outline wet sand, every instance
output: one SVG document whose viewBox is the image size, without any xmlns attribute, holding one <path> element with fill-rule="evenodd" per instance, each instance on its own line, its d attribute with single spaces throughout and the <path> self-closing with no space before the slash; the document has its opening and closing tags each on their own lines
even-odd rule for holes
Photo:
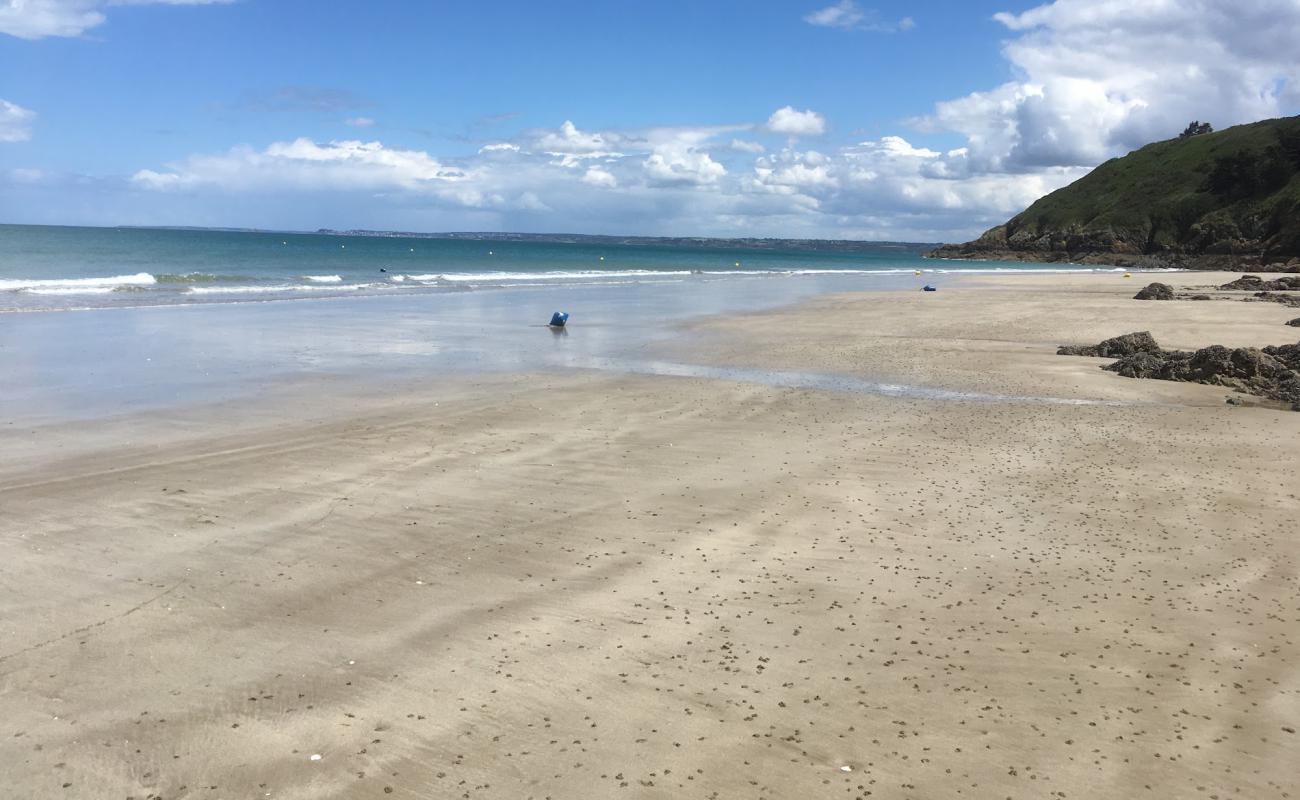
<svg viewBox="0 0 1300 800">
<path fill-rule="evenodd" d="M 822 298 L 790 309 L 699 321 L 691 349 L 659 354 L 675 361 L 826 372 L 961 391 L 1112 401 L 1114 405 L 932 400 L 684 377 L 583 372 L 472 378 L 422 387 L 383 384 L 302 419 L 286 399 L 282 419 L 264 409 L 245 427 L 238 404 L 159 421 L 172 435 L 149 438 L 125 419 L 82 438 L 57 428 L 0 432 L 0 758 L 8 796 L 28 798 L 353 798 L 1288 797 L 1300 790 L 1299 601 L 1300 413 L 1225 405 L 1221 388 L 1124 379 L 1096 368 L 1103 360 L 1054 356 L 1055 347 L 1148 329 L 1167 347 L 1294 342 L 1293 311 L 1265 303 L 1129 301 L 1146 276 L 1052 275 L 945 282 L 938 294 L 880 293 Z M 1174 285 L 1222 282 L 1203 273 L 1162 277 Z"/>
</svg>

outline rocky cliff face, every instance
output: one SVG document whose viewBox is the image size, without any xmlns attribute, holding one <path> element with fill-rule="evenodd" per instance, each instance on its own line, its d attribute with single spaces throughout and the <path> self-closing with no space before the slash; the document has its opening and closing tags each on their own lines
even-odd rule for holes
<svg viewBox="0 0 1300 800">
<path fill-rule="evenodd" d="M 941 258 L 991 259 L 1219 269 L 1249 268 L 1300 271 L 1300 116 L 1239 126 L 1215 133 L 1156 143 L 1104 164 L 1071 185 L 1043 197 L 1020 214 L 967 243 L 944 245 L 926 255 Z"/>
</svg>

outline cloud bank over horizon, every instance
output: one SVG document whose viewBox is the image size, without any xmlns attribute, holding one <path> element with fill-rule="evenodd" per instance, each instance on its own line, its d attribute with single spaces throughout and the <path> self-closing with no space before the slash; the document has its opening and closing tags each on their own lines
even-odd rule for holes
<svg viewBox="0 0 1300 800">
<path fill-rule="evenodd" d="M 1290 54 L 1289 43 L 1300 39 L 1300 4 L 1292 0 L 1241 0 L 1230 9 L 1208 0 L 1162 0 L 1137 6 L 1091 0 L 1056 0 L 1019 13 L 994 16 L 1006 35 L 1001 51 L 1013 78 L 1001 84 L 935 103 L 929 114 L 899 122 L 896 132 L 868 137 L 843 135 L 830 116 L 796 102 L 778 106 L 765 118 L 715 124 L 588 128 L 578 119 L 477 142 L 477 151 L 453 156 L 394 142 L 373 117 L 348 117 L 364 138 L 318 140 L 305 135 L 191 155 L 168 163 L 143 164 L 127 178 L 62 176 L 33 169 L 6 182 L 26 185 L 84 180 L 104 194 L 128 198 L 106 222 L 265 225 L 244 215 L 281 207 L 282 227 L 398 227 L 431 230 L 464 228 L 615 233 L 947 240 L 968 239 L 1105 161 L 1149 142 L 1176 136 L 1189 120 L 1211 118 L 1217 128 L 1300 111 L 1300 61 Z M 803 17 L 813 27 L 860 29 L 871 16 L 847 0 Z M 0 100 L 0 143 L 29 138 L 34 111 Z M 105 3 L 65 1 L 36 4 L 94 14 Z M 955 139 L 960 146 L 941 148 L 930 143 Z M 328 111 L 356 106 L 331 103 Z"/>
</svg>

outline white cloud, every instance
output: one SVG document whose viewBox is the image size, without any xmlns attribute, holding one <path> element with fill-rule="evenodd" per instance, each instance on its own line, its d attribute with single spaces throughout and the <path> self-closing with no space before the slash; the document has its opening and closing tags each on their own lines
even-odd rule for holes
<svg viewBox="0 0 1300 800">
<path fill-rule="evenodd" d="M 994 17 L 1015 35 L 1002 50 L 1018 74 L 1016 81 L 940 104 L 921 125 L 957 131 L 968 138 L 971 162 L 976 169 L 1025 173 L 1052 166 L 1091 166 L 1152 141 L 1176 136 L 1191 119 L 1208 120 L 1218 127 L 1293 113 L 1300 104 L 1300 60 L 1294 56 L 1294 42 L 1300 39 L 1300 4 L 1294 0 L 1241 0 L 1230 5 L 1214 0 L 1162 0 L 1135 4 L 1109 0 L 1057 0 L 1018 14 L 1000 13 Z"/>
<path fill-rule="evenodd" d="M 1300 60 L 1290 56 L 1291 41 L 1300 40 L 1300 3 L 1295 0 L 1239 0 L 1229 11 L 1208 0 L 1157 0 L 1132 7 L 1114 0 L 1059 0 L 1016 15 L 1000 15 L 1009 37 L 1002 47 L 1014 80 L 938 104 L 917 126 L 960 138 L 939 148 L 932 140 L 890 134 L 839 147 L 826 136 L 815 151 L 794 146 L 828 131 L 822 114 L 787 106 L 750 125 L 605 130 L 581 128 L 572 121 L 483 146 L 478 153 L 455 160 L 375 142 L 288 142 L 187 159 L 166 169 L 142 170 L 133 181 L 138 188 L 168 192 L 168 211 L 188 198 L 265 196 L 283 191 L 339 198 L 328 202 L 362 212 L 384 202 L 447 214 L 469 213 L 476 224 L 505 229 L 736 235 L 821 236 L 961 241 L 1023 209 L 1035 199 L 1080 177 L 1098 163 L 1149 141 L 1176 136 L 1190 119 L 1209 119 L 1216 127 L 1300 111 Z"/>
<path fill-rule="evenodd" d="M 288 142 L 275 143 L 260 151 L 245 147 L 235 148 L 224 154 L 194 157 L 170 166 L 167 171 L 139 170 L 131 180 L 148 189 L 177 189 L 208 185 L 237 190 L 272 188 L 367 190 L 383 189 L 434 190 L 470 180 L 471 174 L 445 165 L 425 152 L 387 148 L 382 143 L 347 140 L 318 144 L 304 137 Z"/>
<path fill-rule="evenodd" d="M 842 0 L 840 2 L 813 12 L 804 17 L 804 21 L 815 26 L 849 28 L 855 27 L 864 20 L 865 15 L 853 0 Z"/>
<path fill-rule="evenodd" d="M 615 150 L 622 136 L 612 133 L 593 133 L 580 131 L 571 121 L 566 120 L 558 131 L 545 131 L 538 135 L 533 143 L 534 148 L 551 155 L 559 157 L 565 166 L 576 166 L 580 160 L 594 158 L 617 158 L 623 154 Z"/>
<path fill-rule="evenodd" d="M 804 21 L 814 26 L 888 33 L 912 30 L 916 24 L 912 17 L 904 17 L 895 24 L 890 24 L 879 21 L 878 14 L 875 10 L 865 10 L 858 6 L 855 0 L 842 0 L 837 3 L 810 13 L 804 16 Z"/>
<path fill-rule="evenodd" d="M 31 126 L 36 116 L 35 112 L 0 98 L 0 142 L 16 142 L 29 140 L 31 136 Z"/>
<path fill-rule="evenodd" d="M 168 195 L 168 209 L 220 199 L 293 196 L 292 208 L 349 201 L 358 213 L 382 203 L 437 209 L 438 220 L 449 214 L 472 214 L 476 225 L 535 230 L 582 229 L 591 231 L 943 239 L 962 238 L 1019 210 L 1034 198 L 1075 178 L 1081 171 L 1047 170 L 1035 175 L 975 174 L 962 148 L 944 154 L 892 135 L 841 148 L 799 149 L 789 146 L 770 153 L 756 153 L 751 141 L 731 138 L 739 130 L 765 131 L 768 125 L 667 127 L 628 131 L 588 130 L 568 121 L 559 128 L 529 131 L 512 141 L 492 142 L 467 158 L 445 159 L 424 151 L 353 140 L 319 143 L 303 138 L 259 148 L 239 147 L 213 155 L 197 155 L 165 167 L 139 170 L 131 180 L 137 190 Z"/>
<path fill-rule="evenodd" d="M 598 167 L 589 167 L 583 176 L 582 181 L 587 184 L 608 188 L 615 188 L 618 184 L 616 177 L 611 173 Z"/>
<path fill-rule="evenodd" d="M 0 32 L 24 39 L 38 39 L 46 37 L 75 37 L 106 22 L 106 17 L 103 8 L 111 6 L 166 5 L 202 5 L 230 3 L 234 0 L 0 0 Z"/>
<path fill-rule="evenodd" d="M 655 183 L 699 186 L 716 183 L 727 174 L 725 167 L 711 157 L 704 147 L 714 136 L 726 129 L 695 128 L 663 128 L 649 131 L 644 138 L 651 148 L 651 153 L 642 164 L 646 174 Z"/>
<path fill-rule="evenodd" d="M 766 129 L 774 133 L 795 137 L 800 136 L 816 136 L 825 132 L 825 120 L 821 115 L 811 110 L 797 111 L 791 106 L 785 106 L 774 112 L 769 118 L 766 125 Z"/>
<path fill-rule="evenodd" d="M 352 127 L 363 128 L 373 127 L 376 123 L 373 118 L 359 116 L 357 117 L 348 118 L 344 120 L 345 124 Z"/>
</svg>

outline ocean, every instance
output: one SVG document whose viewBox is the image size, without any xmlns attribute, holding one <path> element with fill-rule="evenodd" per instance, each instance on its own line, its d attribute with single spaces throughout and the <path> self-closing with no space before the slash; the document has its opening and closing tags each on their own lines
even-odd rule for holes
<svg viewBox="0 0 1300 800">
<path fill-rule="evenodd" d="M 688 375 L 698 366 L 664 362 L 662 354 L 691 334 L 683 322 L 708 315 L 756 312 L 834 292 L 915 290 L 956 273 L 1023 271 L 1088 272 L 1098 269 L 1017 264 L 941 262 L 921 259 L 920 248 L 891 246 L 851 253 L 772 248 L 763 250 L 703 246 L 467 240 L 194 230 L 0 226 L 0 375 L 0 410 L 12 430 L 70 420 L 90 420 L 183 409 L 264 395 L 281 387 L 322 380 L 364 392 L 394 380 L 424 380 L 487 372 L 530 374 L 577 369 Z M 568 328 L 550 331 L 545 325 L 555 310 L 572 313 Z"/>
<path fill-rule="evenodd" d="M 792 247 L 741 249 L 697 244 L 640 244 L 537 241 L 495 241 L 436 238 L 176 229 L 106 228 L 0 225 L 0 313 L 128 306 L 174 305 L 387 294 L 420 294 L 547 287 L 666 283 L 691 285 L 722 280 L 815 278 L 836 275 L 864 280 L 891 275 L 992 271 L 1090 271 L 1086 268 L 1012 263 L 968 264 L 923 260 L 921 246 L 880 245 L 864 252 L 824 252 Z"/>
</svg>

